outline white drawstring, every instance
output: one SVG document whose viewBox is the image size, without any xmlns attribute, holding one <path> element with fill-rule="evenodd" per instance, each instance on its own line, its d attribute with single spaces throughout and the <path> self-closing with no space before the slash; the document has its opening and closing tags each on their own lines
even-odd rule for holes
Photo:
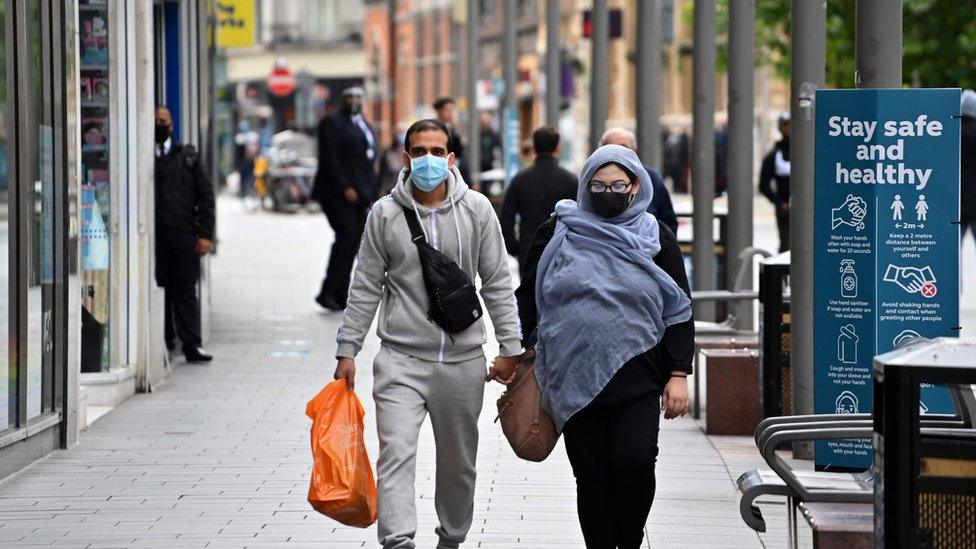
<svg viewBox="0 0 976 549">
<path fill-rule="evenodd" d="M 420 226 L 424 235 L 425 239 L 428 243 L 431 243 L 431 240 L 424 225 L 422 218 L 417 207 L 416 202 L 410 201 Z"/>
<path fill-rule="evenodd" d="M 451 199 L 454 221 L 455 221 L 457 238 L 458 242 L 458 255 L 459 259 L 458 263 L 459 267 L 463 270 L 463 247 L 458 216 L 457 211 L 458 206 L 454 199 L 453 195 Z"/>
</svg>

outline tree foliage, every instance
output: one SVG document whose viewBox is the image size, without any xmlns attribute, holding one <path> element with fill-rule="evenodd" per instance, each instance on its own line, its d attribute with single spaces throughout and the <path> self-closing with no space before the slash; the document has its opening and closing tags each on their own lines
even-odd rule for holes
<svg viewBox="0 0 976 549">
<path fill-rule="evenodd" d="M 919 87 L 976 87 L 976 0 L 903 0 L 903 79 L 905 85 Z M 856 0 L 827 0 L 826 83 L 828 87 L 853 87 L 855 66 L 855 26 Z M 784 79 L 789 77 L 790 0 L 756 0 L 756 47 L 757 63 L 771 65 Z M 717 26 L 719 30 L 719 63 L 724 65 L 727 59 L 725 50 L 729 3 L 737 0 L 717 0 Z"/>
</svg>

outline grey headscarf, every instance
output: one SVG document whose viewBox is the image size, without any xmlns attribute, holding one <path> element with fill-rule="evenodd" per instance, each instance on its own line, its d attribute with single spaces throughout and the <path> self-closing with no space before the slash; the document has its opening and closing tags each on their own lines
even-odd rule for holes
<svg viewBox="0 0 976 549">
<path fill-rule="evenodd" d="M 538 317 L 538 340 L 535 370 L 543 393 L 543 405 L 552 416 L 559 432 L 572 416 L 592 401 L 626 362 L 657 345 L 666 327 L 691 319 L 690 300 L 673 279 L 653 262 L 653 258 L 660 250 L 658 221 L 646 211 L 653 197 L 653 184 L 635 152 L 622 146 L 606 145 L 594 152 L 583 166 L 576 203 L 566 199 L 556 205 L 557 227 L 539 262 L 536 286 Z M 628 209 L 618 216 L 608 220 L 594 213 L 587 186 L 595 172 L 608 163 L 617 163 L 640 178 L 640 189 Z"/>
</svg>

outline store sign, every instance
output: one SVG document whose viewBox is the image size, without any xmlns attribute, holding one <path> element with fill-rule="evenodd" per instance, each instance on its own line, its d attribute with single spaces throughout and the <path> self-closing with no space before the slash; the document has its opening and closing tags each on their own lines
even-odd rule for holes
<svg viewBox="0 0 976 549">
<path fill-rule="evenodd" d="M 217 46 L 224 48 L 253 46 L 255 42 L 255 0 L 217 0 L 215 10 L 217 33 Z"/>
<path fill-rule="evenodd" d="M 816 414 L 870 413 L 872 409 L 872 359 L 913 339 L 958 335 L 959 318 L 960 96 L 959 89 L 817 90 L 816 101 L 814 308 L 814 394 Z M 815 461 L 820 468 L 869 468 L 873 454 L 870 441 L 818 441 Z M 951 399 L 944 387 L 922 386 L 920 409 L 921 413 L 953 413 Z"/>
<path fill-rule="evenodd" d="M 280 97 L 289 95 L 294 91 L 297 84 L 297 80 L 294 74 L 286 66 L 278 65 L 272 71 L 267 80 L 268 90 L 274 95 Z"/>
</svg>

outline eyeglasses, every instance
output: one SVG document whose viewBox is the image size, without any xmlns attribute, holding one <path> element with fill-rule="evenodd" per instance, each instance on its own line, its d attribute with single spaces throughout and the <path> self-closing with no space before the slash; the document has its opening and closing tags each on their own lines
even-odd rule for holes
<svg viewBox="0 0 976 549">
<path fill-rule="evenodd" d="M 412 158 L 418 158 L 430 154 L 437 157 L 444 157 L 448 156 L 448 152 L 446 148 L 438 147 L 426 148 L 418 146 L 409 148 L 408 155 Z"/>
<path fill-rule="evenodd" d="M 635 182 L 632 181 L 617 180 L 610 183 L 605 183 L 598 181 L 591 181 L 588 185 L 589 190 L 594 193 L 603 193 L 609 190 L 615 193 L 621 193 L 628 192 Z"/>
</svg>

